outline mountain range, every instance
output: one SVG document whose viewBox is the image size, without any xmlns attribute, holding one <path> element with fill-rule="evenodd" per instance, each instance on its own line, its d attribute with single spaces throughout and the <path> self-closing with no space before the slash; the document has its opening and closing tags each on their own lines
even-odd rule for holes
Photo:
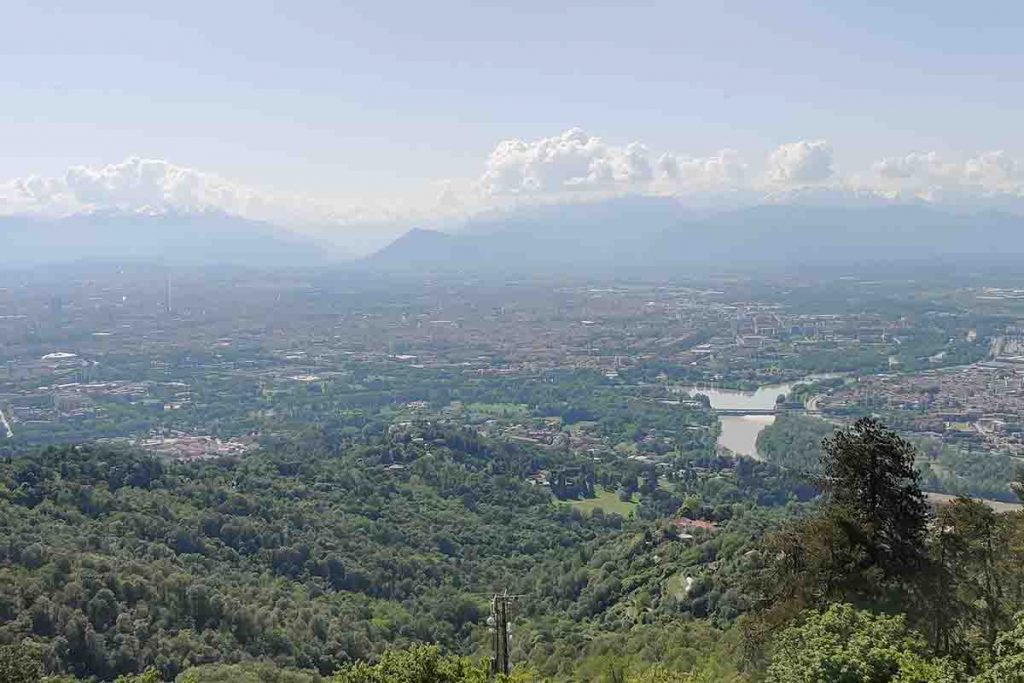
<svg viewBox="0 0 1024 683">
<path fill-rule="evenodd" d="M 922 205 L 893 205 L 850 207 L 763 205 L 712 213 L 687 211 L 675 200 L 664 198 L 627 198 L 581 205 L 551 207 L 475 220 L 456 233 L 414 229 L 363 261 L 367 267 L 391 269 L 477 270 L 642 271 L 670 272 L 680 268 L 708 270 L 759 268 L 830 267 L 895 262 L 939 263 L 943 262 L 984 263 L 1006 262 L 1024 256 L 1024 216 L 993 211 L 955 212 Z"/>
<path fill-rule="evenodd" d="M 180 213 L 175 212 L 145 213 L 104 211 L 53 218 L 22 216 L 0 216 L 0 266 L 26 266 L 74 261 L 150 261 L 194 265 L 228 264 L 262 266 L 285 265 L 292 266 L 324 263 L 337 256 L 337 249 L 277 226 L 215 211 Z"/>
<path fill-rule="evenodd" d="M 60 218 L 0 216 L 0 267 L 74 261 L 156 261 L 194 265 L 315 266 L 348 262 L 355 270 L 452 272 L 675 274 L 682 270 L 703 272 L 756 269 L 828 268 L 897 262 L 979 264 L 1014 263 L 1024 256 L 1024 216 L 1010 212 L 953 210 L 922 204 L 766 204 L 716 211 L 691 209 L 672 197 L 622 197 L 586 203 L 535 206 L 476 215 L 448 231 L 413 228 L 383 248 L 355 262 L 336 242 L 345 233 L 324 231 L 318 239 L 267 223 L 219 212 L 153 213 L 92 212 Z"/>
</svg>

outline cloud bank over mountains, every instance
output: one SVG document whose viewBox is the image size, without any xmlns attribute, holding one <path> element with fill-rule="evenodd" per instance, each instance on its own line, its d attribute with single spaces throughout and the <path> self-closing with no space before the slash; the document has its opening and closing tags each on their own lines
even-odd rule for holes
<svg viewBox="0 0 1024 683">
<path fill-rule="evenodd" d="M 487 159 L 478 187 L 486 196 L 519 195 L 534 195 L 580 191 L 638 190 L 685 191 L 737 188 L 743 184 L 747 171 L 746 165 L 734 150 L 725 149 L 710 157 L 702 158 L 687 157 L 667 152 L 654 156 L 643 143 L 632 142 L 623 146 L 609 144 L 574 127 L 559 135 L 533 141 L 509 140 L 499 143 Z"/>
<path fill-rule="evenodd" d="M 770 181 L 783 185 L 827 182 L 835 173 L 832 148 L 826 140 L 817 140 L 809 141 L 805 140 L 781 145 L 770 155 L 769 162 L 768 177 Z"/>
<path fill-rule="evenodd" d="M 74 166 L 59 176 L 18 178 L 0 184 L 0 214 L 64 215 L 100 211 L 151 213 L 218 211 L 289 226 L 382 226 L 458 219 L 477 212 L 535 203 L 569 202 L 631 194 L 681 197 L 681 201 L 711 206 L 723 196 L 740 197 L 742 202 L 931 202 L 972 207 L 995 206 L 1024 212 L 1024 163 L 1001 150 L 977 153 L 958 159 L 945 158 L 933 151 L 913 152 L 883 157 L 865 169 L 846 172 L 835 163 L 833 146 L 827 140 L 802 140 L 781 144 L 764 158 L 754 159 L 728 147 L 707 156 L 692 156 L 672 151 L 653 151 L 640 141 L 616 144 L 574 128 L 557 135 L 533 140 L 510 139 L 500 142 L 482 162 L 482 172 L 474 179 L 440 181 L 433 200 L 404 201 L 400 197 L 383 205 L 260 190 L 203 171 L 156 159 L 131 158 L 105 166 Z"/>
<path fill-rule="evenodd" d="M 36 210 L 46 213 L 60 213 L 94 209 L 137 211 L 172 209 L 182 211 L 201 211 L 213 208 L 240 214 L 248 211 L 250 202 L 259 201 L 252 191 L 197 170 L 174 165 L 166 161 L 134 158 L 101 167 L 73 166 L 60 177 L 30 176 L 9 181 L 0 195 L 4 212 L 31 211 Z"/>
<path fill-rule="evenodd" d="M 958 162 L 944 159 L 934 152 L 909 154 L 884 158 L 876 163 L 872 169 L 877 175 L 882 185 L 888 185 L 924 195 L 947 192 L 981 195 L 1024 195 L 1024 163 L 1011 157 L 1003 150 L 982 153 Z"/>
<path fill-rule="evenodd" d="M 833 145 L 825 139 L 803 140 L 781 144 L 760 162 L 727 147 L 706 158 L 670 152 L 653 153 L 639 141 L 616 146 L 576 128 L 555 136 L 528 141 L 514 139 L 500 142 L 486 160 L 484 171 L 475 188 L 490 200 L 511 197 L 540 201 L 581 196 L 636 193 L 691 197 L 702 194 L 748 193 L 750 201 L 778 202 L 784 197 L 796 202 L 809 197 L 819 204 L 831 196 L 839 202 L 931 202 L 1008 207 L 1017 203 L 1024 212 L 1024 163 L 1002 150 L 982 152 L 958 160 L 944 158 L 936 152 L 917 152 L 883 157 L 865 169 L 854 169 L 847 174 L 837 167 Z"/>
<path fill-rule="evenodd" d="M 379 219 L 383 214 L 363 215 L 358 207 L 343 207 L 325 199 L 259 190 L 200 170 L 179 166 L 164 160 L 131 157 L 121 162 L 98 167 L 72 166 L 60 177 L 28 176 L 0 184 L 0 214 L 34 214 L 56 216 L 102 211 L 133 213 L 197 213 L 214 211 L 285 224 L 328 222 L 351 222 Z"/>
</svg>

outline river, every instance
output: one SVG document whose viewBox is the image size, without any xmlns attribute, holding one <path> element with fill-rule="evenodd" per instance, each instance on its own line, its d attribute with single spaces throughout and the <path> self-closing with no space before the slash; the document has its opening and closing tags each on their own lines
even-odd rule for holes
<svg viewBox="0 0 1024 683">
<path fill-rule="evenodd" d="M 797 382 L 783 384 L 765 385 L 754 391 L 741 391 L 715 388 L 693 387 L 686 388 L 691 394 L 700 393 L 709 397 L 712 408 L 739 410 L 746 409 L 761 410 L 774 408 L 779 394 L 788 394 Z M 775 415 L 728 415 L 719 417 L 722 429 L 717 443 L 735 453 L 760 459 L 756 446 L 756 438 L 764 428 L 775 421 Z M 1004 512 L 1022 509 L 1022 504 L 980 499 L 997 512 Z M 934 503 L 941 504 L 952 500 L 953 496 L 928 491 L 927 496 Z M 834 374 L 808 376 L 805 382 L 839 376 Z"/>
<path fill-rule="evenodd" d="M 741 410 L 745 409 L 758 410 L 769 410 L 775 407 L 778 395 L 790 393 L 794 383 L 761 386 L 755 391 L 743 391 L 714 388 L 691 388 L 692 392 L 704 394 L 709 398 L 712 408 L 719 409 Z M 756 440 L 761 430 L 775 421 L 774 415 L 728 415 L 719 417 L 721 425 L 721 433 L 718 439 L 718 444 L 737 454 L 757 458 Z"/>
<path fill-rule="evenodd" d="M 729 415 L 719 417 L 721 425 L 721 433 L 717 441 L 718 445 L 722 446 L 737 454 L 760 459 L 756 446 L 757 437 L 763 429 L 775 421 L 775 416 L 769 415 Z"/>
<path fill-rule="evenodd" d="M 710 387 L 685 387 L 690 394 L 699 393 L 708 396 L 712 408 L 734 410 L 769 410 L 775 407 L 778 396 L 789 394 L 796 382 L 760 386 L 756 391 L 743 391 Z M 756 443 L 757 436 L 767 426 L 773 423 L 776 418 L 772 415 L 727 415 L 719 417 L 722 429 L 717 443 L 737 454 L 758 458 Z M 811 375 L 800 381 L 807 382 L 835 376 L 836 375 Z"/>
</svg>

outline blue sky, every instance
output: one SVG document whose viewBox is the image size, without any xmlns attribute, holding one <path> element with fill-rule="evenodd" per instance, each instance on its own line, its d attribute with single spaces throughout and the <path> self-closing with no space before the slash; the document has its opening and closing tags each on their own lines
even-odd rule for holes
<svg viewBox="0 0 1024 683">
<path fill-rule="evenodd" d="M 640 140 L 654 157 L 663 152 L 705 159 L 726 148 L 736 150 L 755 176 L 779 144 L 826 139 L 837 171 L 860 171 L 888 156 L 932 151 L 956 163 L 982 152 L 1001 150 L 1016 160 L 1024 157 L 1021 115 L 1024 110 L 1024 2 L 651 2 L 582 4 L 542 2 L 206 2 L 43 2 L 6 6 L 0 29 L 0 179 L 37 175 L 58 178 L 72 165 L 97 167 L 135 156 L 163 160 L 256 188 L 355 201 L 436 193 L 441 179 L 469 185 L 484 172 L 487 157 L 500 140 L 543 140 L 577 126 L 614 146 Z"/>
</svg>

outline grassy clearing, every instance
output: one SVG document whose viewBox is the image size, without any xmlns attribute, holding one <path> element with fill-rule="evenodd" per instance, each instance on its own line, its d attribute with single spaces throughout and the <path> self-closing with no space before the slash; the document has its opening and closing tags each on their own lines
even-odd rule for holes
<svg viewBox="0 0 1024 683">
<path fill-rule="evenodd" d="M 572 501 L 568 501 L 570 505 L 585 513 L 589 514 L 595 509 L 600 508 L 606 513 L 615 513 L 627 518 L 630 513 L 636 506 L 635 495 L 633 500 L 626 502 L 619 499 L 617 492 L 604 490 L 603 488 L 598 487 L 596 493 L 596 497 L 592 498 Z"/>
<path fill-rule="evenodd" d="M 530 411 L 528 406 L 524 404 L 506 403 L 469 403 L 464 406 L 465 411 L 474 416 L 492 418 L 524 420 L 530 417 Z"/>
</svg>

